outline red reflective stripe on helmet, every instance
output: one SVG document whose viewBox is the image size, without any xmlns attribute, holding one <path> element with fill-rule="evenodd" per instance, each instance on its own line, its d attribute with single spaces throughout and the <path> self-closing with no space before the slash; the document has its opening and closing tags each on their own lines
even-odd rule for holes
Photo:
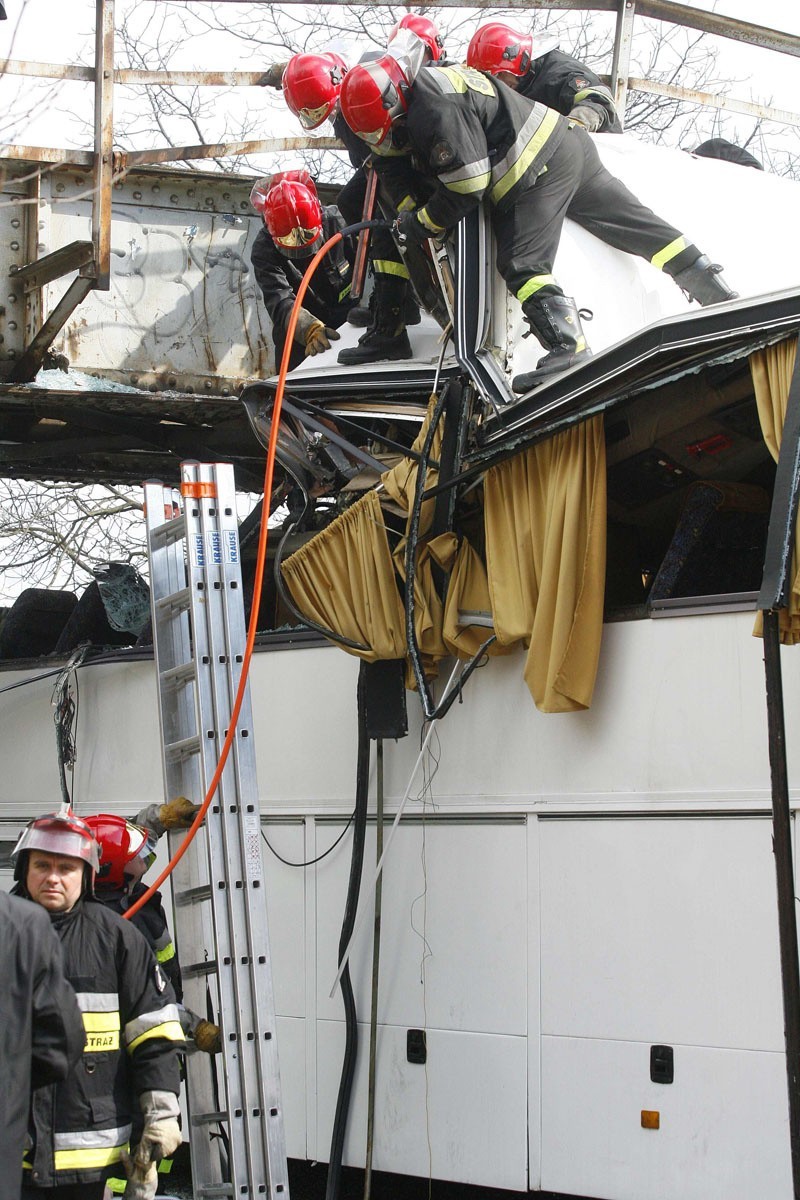
<svg viewBox="0 0 800 1200">
<path fill-rule="evenodd" d="M 376 61 L 357 65 L 345 77 L 340 96 L 341 111 L 351 129 L 370 144 L 378 145 L 383 142 L 396 119 L 407 111 L 408 79 L 396 60 L 391 55 L 385 55 Z"/>
<path fill-rule="evenodd" d="M 282 82 L 283 94 L 288 106 L 306 128 L 315 128 L 331 116 L 339 98 L 340 87 L 347 71 L 347 65 L 339 55 L 332 53 L 320 54 L 297 54 L 289 61 L 283 75 Z"/>
<path fill-rule="evenodd" d="M 395 25 L 388 38 L 389 46 L 402 30 L 409 30 L 422 40 L 430 51 L 433 63 L 444 57 L 444 47 L 442 38 L 433 22 L 428 18 L 418 14 L 406 13 Z"/>
<path fill-rule="evenodd" d="M 532 49 L 532 35 L 521 33 L 499 22 L 493 22 L 480 27 L 473 36 L 469 44 L 466 61 L 468 66 L 487 73 L 495 74 L 507 72 L 517 76 L 525 75 L 530 65 Z"/>
</svg>

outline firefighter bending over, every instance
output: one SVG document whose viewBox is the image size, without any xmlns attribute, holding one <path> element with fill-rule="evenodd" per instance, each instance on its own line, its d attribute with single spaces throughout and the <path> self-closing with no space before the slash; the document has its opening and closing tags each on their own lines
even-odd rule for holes
<svg viewBox="0 0 800 1200">
<path fill-rule="evenodd" d="M 345 226 L 337 206 L 321 206 L 311 175 L 305 170 L 283 172 L 257 182 L 251 192 L 251 205 L 262 216 L 264 226 L 257 235 L 251 251 L 251 263 L 272 323 L 277 367 L 282 359 L 292 306 L 305 271 L 313 256 L 326 240 Z M 306 357 L 330 349 L 331 341 L 339 338 L 338 327 L 343 324 L 352 305 L 350 295 L 354 250 L 352 238 L 337 243 L 323 259 L 312 278 L 297 319 L 290 359 L 291 369 Z"/>
<path fill-rule="evenodd" d="M 611 92 L 594 72 L 581 62 L 553 47 L 550 39 L 536 39 L 530 34 L 520 33 L 501 23 L 493 22 L 480 27 L 470 41 L 466 61 L 468 66 L 491 75 L 526 97 L 555 110 L 592 132 L 622 133 L 622 127 Z"/>
<path fill-rule="evenodd" d="M 63 1081 L 36 1090 L 31 1108 L 31 1143 L 23 1158 L 23 1200 L 102 1200 L 106 1179 L 127 1155 L 133 1126 L 136 1130 L 125 1195 L 128 1200 L 152 1200 L 156 1190 L 156 1161 L 173 1154 L 182 1140 L 178 1122 L 179 1065 L 176 1049 L 184 1041 L 172 990 L 139 931 L 97 901 L 93 890 L 99 864 L 99 847 L 87 824 L 66 807 L 30 822 L 13 851 L 15 893 L 45 908 L 63 949 L 65 973 L 76 992 L 87 1038 L 82 1060 Z"/>
<path fill-rule="evenodd" d="M 533 371 L 513 378 L 514 391 L 525 392 L 590 355 L 575 300 L 565 295 L 551 271 L 566 215 L 610 245 L 645 258 L 672 277 L 686 295 L 704 305 L 735 298 L 716 265 L 676 229 L 642 204 L 601 162 L 591 137 L 581 125 L 468 67 L 429 67 L 412 77 L 404 64 L 387 54 L 376 61 L 358 65 L 346 74 L 341 93 L 341 109 L 351 128 L 381 154 L 413 153 L 417 165 L 436 186 L 423 207 L 399 215 L 397 235 L 416 243 L 443 236 L 486 197 L 490 202 L 497 249 L 497 269 L 518 301 L 532 330 L 548 352 Z"/>
</svg>

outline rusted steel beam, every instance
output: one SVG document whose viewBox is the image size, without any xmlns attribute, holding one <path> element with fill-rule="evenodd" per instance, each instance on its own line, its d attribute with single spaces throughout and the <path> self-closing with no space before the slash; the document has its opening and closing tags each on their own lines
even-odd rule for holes
<svg viewBox="0 0 800 1200">
<path fill-rule="evenodd" d="M 620 120 L 624 122 L 624 118 L 635 17 L 635 0 L 618 0 L 618 5 L 610 84 Z"/>
<path fill-rule="evenodd" d="M 670 22 L 690 28 L 800 57 L 800 37 L 777 30 L 694 8 L 668 0 L 636 0 L 637 15 Z M 505 0 L 503 8 L 530 12 L 534 9 L 568 11 L 618 11 L 618 0 L 534 0 Z M 429 8 L 463 8 L 463 0 L 431 0 Z M 474 0 L 472 8 L 496 8 L 496 0 Z M 320 3 L 335 7 L 346 0 L 320 0 Z M 308 0 L 282 0 L 287 4 L 305 4 Z M 256 4 L 272 5 L 273 0 L 250 0 Z M 221 3 L 239 3 L 241 0 L 217 0 Z M 211 2 L 209 0 L 186 0 L 195 3 Z M 151 0 L 157 4 L 165 0 Z"/>
<path fill-rule="evenodd" d="M 95 77 L 95 68 L 76 65 L 52 64 L 21 60 L 5 60 L 2 64 L 2 69 L 4 74 L 78 81 L 87 82 L 93 82 Z"/>
<path fill-rule="evenodd" d="M 68 165 L 91 166 L 94 161 L 94 156 L 91 151 L 19 145 L 0 146 L 0 159 L 9 159 L 19 161 L 50 163 L 63 163 Z"/>
<path fill-rule="evenodd" d="M 344 149 L 343 143 L 333 137 L 310 138 L 306 137 L 262 139 L 257 141 L 227 142 L 209 145 L 195 145 L 179 147 L 164 147 L 143 151 L 134 151 L 126 153 L 125 160 L 128 167 L 185 160 L 224 157 L 236 155 L 286 151 L 302 149 Z"/>
<path fill-rule="evenodd" d="M 75 241 L 39 259 L 30 261 L 25 265 L 11 272 L 14 281 L 22 280 L 27 290 L 38 288 L 91 262 L 93 258 L 94 250 L 92 241 Z"/>
<path fill-rule="evenodd" d="M 184 71 L 166 70 L 154 71 L 137 68 L 114 68 L 113 73 L 113 83 L 126 85 L 195 86 L 233 87 L 240 86 L 260 86 L 265 70 L 247 71 Z M 96 75 L 95 67 L 45 63 L 26 60 L 7 60 L 2 63 L 4 74 L 85 82 L 94 82 Z"/>
<path fill-rule="evenodd" d="M 46 352 L 61 329 L 73 312 L 93 287 L 93 281 L 79 276 L 72 283 L 65 294 L 53 310 L 25 352 L 16 363 L 8 378 L 12 383 L 26 383 L 34 379 L 40 367 Z"/>
<path fill-rule="evenodd" d="M 673 98 L 704 106 L 736 112 L 788 125 L 800 126 L 800 114 L 752 102 L 735 100 L 728 96 L 723 96 L 631 77 L 628 81 L 628 90 Z"/>
<path fill-rule="evenodd" d="M 100 290 L 108 290 L 110 286 L 110 250 L 113 172 L 113 70 L 115 15 L 115 0 L 96 0 L 94 116 L 94 148 L 95 152 L 92 207 L 92 237 L 94 249 L 95 286 Z"/>
<path fill-rule="evenodd" d="M 121 84 L 132 85 L 188 86 L 235 87 L 242 86 L 260 86 L 264 75 L 264 69 L 256 71 L 150 71 L 142 69 L 119 68 L 114 71 L 114 81 Z"/>
</svg>

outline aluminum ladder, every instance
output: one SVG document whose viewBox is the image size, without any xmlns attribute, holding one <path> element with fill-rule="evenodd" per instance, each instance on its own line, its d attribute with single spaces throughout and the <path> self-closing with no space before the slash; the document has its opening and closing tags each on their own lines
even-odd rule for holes
<svg viewBox="0 0 800 1200">
<path fill-rule="evenodd" d="M 186 1006 L 222 1027 L 222 1052 L 214 1056 L 199 1052 L 187 1054 L 187 1088 L 194 1197 L 259 1196 L 287 1200 L 289 1192 L 278 1061 L 251 707 L 248 685 L 228 761 L 203 826 L 172 875 L 176 944 L 180 953 Z M 233 469 L 230 464 L 182 463 L 180 492 L 153 481 L 144 485 L 154 650 L 157 675 L 165 799 L 185 795 L 199 803 L 215 771 L 240 678 L 246 639 Z M 172 854 L 185 834 L 172 833 L 169 846 Z"/>
</svg>

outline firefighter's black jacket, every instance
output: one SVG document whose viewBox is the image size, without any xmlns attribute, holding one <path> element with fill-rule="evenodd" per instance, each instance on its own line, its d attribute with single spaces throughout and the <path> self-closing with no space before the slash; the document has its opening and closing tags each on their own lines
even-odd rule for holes
<svg viewBox="0 0 800 1200">
<path fill-rule="evenodd" d="M 167 921 L 160 892 L 155 892 L 129 920 L 144 935 L 162 970 L 167 977 L 179 1003 L 183 998 L 182 979 L 179 962 Z M 147 890 L 147 885 L 139 881 L 128 892 L 96 888 L 97 899 L 114 912 L 122 916 Z"/>
<path fill-rule="evenodd" d="M 419 74 L 411 90 L 405 128 L 392 133 L 396 145 L 404 133 L 416 164 L 425 175 L 436 180 L 436 189 L 419 216 L 433 231 L 449 229 L 486 197 L 502 212 L 511 208 L 521 193 L 533 185 L 568 130 L 568 120 L 550 108 L 532 102 L 501 83 L 465 66 L 440 68 L 431 66 Z"/>
<path fill-rule="evenodd" d="M 0 991 L 0 1061 L 2 1065 L 2 1090 L 0 1096 L 0 1200 L 10 1200 L 19 1196 L 19 1170 L 28 1124 L 31 1090 L 64 1078 L 82 1056 L 85 1037 L 81 1016 L 73 990 L 65 978 L 61 949 L 46 912 L 37 905 L 0 893 L 0 962 L 4 979 Z"/>
<path fill-rule="evenodd" d="M 553 50 L 532 61 L 527 73 L 519 79 L 517 90 L 531 100 L 539 102 L 567 116 L 578 105 L 593 109 L 599 116 L 601 122 L 597 132 L 609 132 L 620 133 L 622 129 L 611 92 L 601 81 L 596 74 L 579 61 L 558 50 Z"/>
<path fill-rule="evenodd" d="M 256 280 L 262 292 L 265 305 L 273 324 L 273 335 L 276 345 L 283 345 L 293 302 L 311 255 L 303 259 L 289 259 L 276 248 L 266 228 L 262 226 L 253 243 L 251 258 Z M 326 325 L 335 328 L 343 324 L 352 303 L 349 299 L 354 252 L 351 238 L 336 244 L 318 266 L 303 300 L 303 306 Z M 323 236 L 325 241 L 345 225 L 337 206 L 323 206 Z"/>
<path fill-rule="evenodd" d="M 69 912 L 49 917 L 62 945 L 66 974 L 77 995 L 87 1037 L 82 1059 L 64 1081 L 40 1089 L 33 1095 L 31 1129 L 32 1145 L 26 1152 L 24 1178 L 40 1188 L 104 1180 L 127 1149 L 133 1117 L 139 1113 L 138 1096 L 149 1090 L 179 1092 L 179 1067 L 176 1047 L 184 1042 L 173 992 L 140 931 L 92 898 L 85 897 Z"/>
</svg>

